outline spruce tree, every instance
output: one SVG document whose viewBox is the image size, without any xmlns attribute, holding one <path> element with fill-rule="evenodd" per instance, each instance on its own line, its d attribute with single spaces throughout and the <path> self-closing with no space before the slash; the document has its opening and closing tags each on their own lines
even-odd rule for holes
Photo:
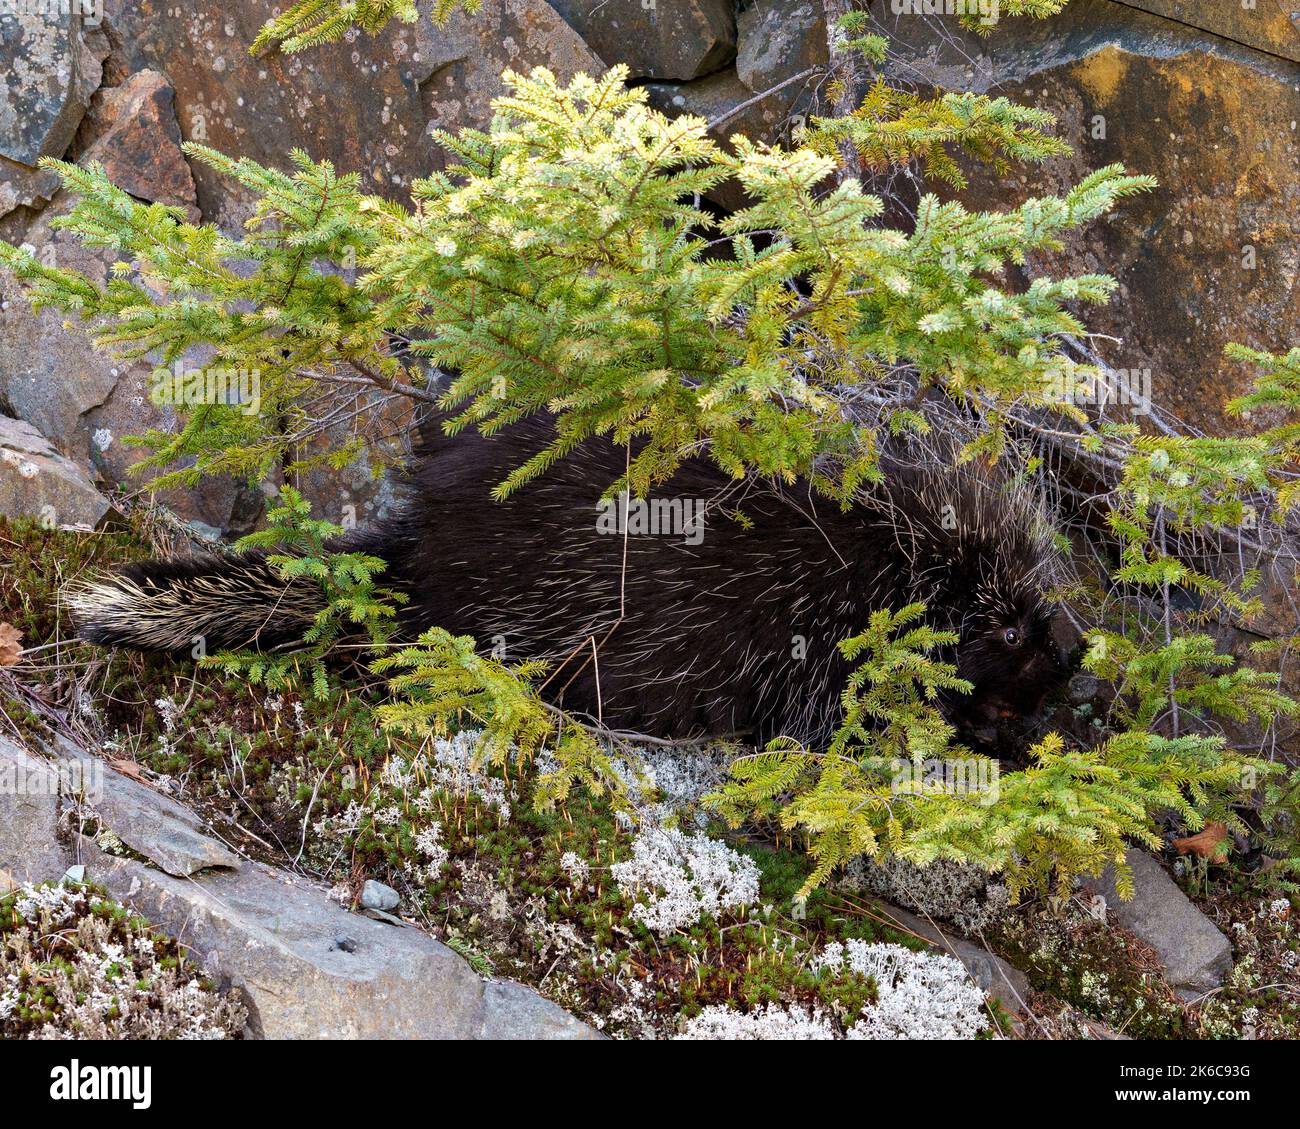
<svg viewBox="0 0 1300 1129">
<path fill-rule="evenodd" d="M 730 821 L 769 817 L 802 834 L 817 862 L 815 882 L 859 854 L 969 860 L 1007 873 L 1015 890 L 1118 864 L 1128 838 L 1154 844 L 1157 813 L 1175 810 L 1192 830 L 1212 819 L 1236 827 L 1251 797 L 1276 830 L 1295 817 L 1296 784 L 1276 764 L 1231 750 L 1211 719 L 1267 721 L 1296 711 L 1272 675 L 1220 653 L 1191 619 L 1252 614 L 1251 574 L 1232 584 L 1193 562 L 1185 547 L 1206 536 L 1240 543 L 1247 513 L 1281 524 L 1296 499 L 1297 424 L 1289 420 L 1245 438 L 1206 438 L 1107 422 L 1079 405 L 1105 372 L 1080 357 L 1081 307 L 1109 300 L 1116 284 L 1108 276 L 1036 277 L 1021 291 L 996 280 L 1154 183 L 1115 165 L 1095 171 L 1067 192 L 1001 211 L 974 211 L 926 194 L 906 231 L 882 223 L 883 203 L 843 169 L 846 152 L 864 170 L 911 163 L 960 188 L 961 158 L 1035 162 L 1065 151 L 1044 112 L 966 93 L 925 100 L 874 84 L 852 113 L 818 120 L 788 150 L 737 136 L 723 149 L 698 117 L 661 115 L 619 67 L 561 85 L 548 70 L 506 75 L 489 130 L 436 134 L 453 164 L 415 184 L 408 206 L 361 192 L 359 177 L 294 151 L 282 171 L 191 144 L 185 152 L 253 193 L 258 205 L 240 236 L 189 223 L 179 209 L 136 202 L 96 167 L 49 161 L 78 202 L 56 225 L 119 257 L 106 286 L 0 243 L 0 262 L 22 281 L 32 302 L 77 316 L 101 347 L 168 368 L 197 348 L 209 352 L 208 367 L 259 373 L 260 413 L 226 402 L 194 403 L 179 432 L 142 435 L 161 487 L 225 473 L 252 479 L 352 460 L 358 445 L 311 453 L 336 404 L 364 414 L 395 398 L 446 409 L 449 429 L 496 430 L 543 411 L 554 417 L 554 442 L 486 491 L 504 497 L 597 435 L 629 447 L 627 474 L 594 489 L 640 495 L 700 454 L 736 477 L 804 478 L 844 505 L 881 474 L 880 447 L 889 434 L 929 432 L 926 396 L 940 393 L 966 423 L 958 458 L 1006 461 L 1014 473 L 1051 487 L 1051 458 L 1083 461 L 1110 483 L 1108 520 L 1122 557 L 1100 596 L 1080 588 L 1063 596 L 1100 602 L 1086 664 L 1119 687 L 1110 734 L 1091 748 L 1045 737 L 1023 772 L 998 774 L 998 797 L 898 785 L 900 771 L 942 758 L 969 760 L 932 702 L 956 674 L 929 654 L 943 639 L 920 623 L 920 606 L 879 614 L 841 649 L 861 665 L 844 691 L 845 724 L 826 751 L 778 745 L 739 759 L 712 803 Z M 487 730 L 481 758 L 503 770 L 546 749 L 554 762 L 540 797 L 564 802 L 573 785 L 619 794 L 618 743 L 546 705 L 536 687 L 542 668 L 488 659 L 472 641 L 437 629 L 373 663 L 394 691 L 380 722 L 413 733 L 472 723 Z M 325 529 L 288 493 L 257 545 L 276 550 L 286 575 L 317 577 L 327 594 L 306 667 L 321 691 L 325 658 L 347 623 L 380 644 L 394 609 L 374 560 L 328 551 Z M 416 14 L 413 4 L 304 0 L 267 25 L 254 49 L 305 49 Z M 1263 370 L 1253 394 L 1233 402 L 1236 412 L 1300 407 L 1300 350 L 1280 357 L 1234 347 L 1232 355 Z M 851 15 L 839 27 L 839 47 L 871 65 L 882 45 Z M 728 180 L 744 188 L 749 206 L 718 222 L 700 199 Z M 252 654 L 207 660 L 274 681 L 289 668 Z M 1173 612 L 1171 591 L 1194 590 L 1202 601 L 1194 616 Z M 1050 15 L 1061 0 L 1011 2 L 1008 14 Z"/>
</svg>

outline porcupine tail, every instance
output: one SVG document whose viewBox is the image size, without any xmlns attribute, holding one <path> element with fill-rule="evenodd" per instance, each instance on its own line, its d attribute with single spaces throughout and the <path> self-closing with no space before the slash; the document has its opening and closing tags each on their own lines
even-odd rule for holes
<svg viewBox="0 0 1300 1129">
<path fill-rule="evenodd" d="M 285 580 L 263 554 L 203 554 L 184 558 L 138 562 L 81 584 L 67 594 L 80 638 L 98 644 L 167 653 L 188 652 L 201 640 L 207 651 L 247 648 L 270 650 L 299 641 L 325 602 L 321 587 L 309 580 Z"/>
</svg>

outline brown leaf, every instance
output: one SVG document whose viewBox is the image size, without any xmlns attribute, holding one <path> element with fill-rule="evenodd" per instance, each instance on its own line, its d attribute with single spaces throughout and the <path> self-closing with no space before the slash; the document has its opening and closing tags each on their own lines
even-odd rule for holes
<svg viewBox="0 0 1300 1129">
<path fill-rule="evenodd" d="M 1227 827 L 1220 823 L 1208 823 L 1201 833 L 1174 841 L 1172 845 L 1181 854 L 1193 853 L 1202 858 L 1210 859 L 1214 857 L 1218 846 L 1227 836 Z"/>
<path fill-rule="evenodd" d="M 142 767 L 138 763 L 128 759 L 109 759 L 108 763 L 111 768 L 140 782 L 147 783 Z"/>
<path fill-rule="evenodd" d="M 0 622 L 0 666 L 7 666 L 19 663 L 22 652 L 21 640 L 23 635 L 11 624 L 6 622 Z"/>
</svg>

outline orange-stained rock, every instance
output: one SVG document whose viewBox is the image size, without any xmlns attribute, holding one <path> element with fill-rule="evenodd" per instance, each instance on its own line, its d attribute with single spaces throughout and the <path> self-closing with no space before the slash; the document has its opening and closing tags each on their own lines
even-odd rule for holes
<svg viewBox="0 0 1300 1129">
<path fill-rule="evenodd" d="M 159 72 L 145 70 L 132 75 L 120 85 L 104 89 L 96 96 L 82 128 L 94 139 L 80 158 L 80 163 L 99 161 L 114 184 L 141 200 L 183 207 L 192 223 L 199 220 L 194 180 L 181 148 L 181 136 L 174 109 L 175 91 Z"/>
</svg>

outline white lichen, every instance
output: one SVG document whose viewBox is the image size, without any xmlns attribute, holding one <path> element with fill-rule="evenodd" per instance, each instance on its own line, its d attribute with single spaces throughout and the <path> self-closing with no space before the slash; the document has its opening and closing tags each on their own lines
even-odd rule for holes
<svg viewBox="0 0 1300 1129">
<path fill-rule="evenodd" d="M 822 1012 L 794 1006 L 786 1007 L 770 1003 L 753 1011 L 742 1012 L 723 1005 L 711 1005 L 686 1022 L 678 1038 L 684 1040 L 827 1040 L 837 1038 L 831 1022 Z"/>
<path fill-rule="evenodd" d="M 970 1039 L 987 1026 L 983 992 L 974 984 L 961 962 L 944 954 L 916 952 L 898 945 L 852 940 L 828 944 L 813 961 L 814 970 L 836 972 L 846 969 L 871 979 L 877 987 L 878 1001 L 864 1009 L 860 1018 L 847 1030 L 850 1039 Z"/>
<path fill-rule="evenodd" d="M 994 880 L 987 870 L 971 865 L 942 859 L 922 867 L 893 855 L 878 862 L 860 856 L 850 864 L 842 881 L 845 888 L 878 896 L 916 912 L 953 923 L 961 931 L 968 934 L 978 933 L 1006 914 L 1010 907 L 1010 895 L 1006 886 Z"/>
<path fill-rule="evenodd" d="M 195 978 L 189 966 L 178 960 L 175 945 L 91 889 L 76 885 L 23 886 L 0 902 L 4 926 L 0 931 L 0 1038 L 55 1039 L 222 1039 L 240 1036 L 246 1019 L 245 1009 L 236 999 L 222 997 Z"/>
<path fill-rule="evenodd" d="M 850 972 L 870 979 L 877 988 L 877 1001 L 864 1007 L 859 1015 L 843 1017 L 844 1038 L 874 1040 L 971 1039 L 987 1026 L 983 996 L 960 962 L 943 954 L 919 953 L 897 945 L 852 940 L 829 943 L 811 959 L 809 968 L 820 975 L 840 976 Z M 685 1024 L 680 1037 L 691 1039 L 829 1039 L 841 1037 L 832 1021 L 821 1011 L 772 1004 L 747 1012 L 720 1005 L 711 1006 Z"/>
<path fill-rule="evenodd" d="M 723 913 L 756 903 L 759 896 L 759 871 L 754 861 L 700 832 L 688 836 L 676 829 L 646 825 L 638 833 L 632 845 L 632 858 L 613 865 L 611 872 L 623 896 L 634 902 L 632 916 L 653 932 L 664 934 L 696 924 L 705 914 L 718 919 Z"/>
</svg>

